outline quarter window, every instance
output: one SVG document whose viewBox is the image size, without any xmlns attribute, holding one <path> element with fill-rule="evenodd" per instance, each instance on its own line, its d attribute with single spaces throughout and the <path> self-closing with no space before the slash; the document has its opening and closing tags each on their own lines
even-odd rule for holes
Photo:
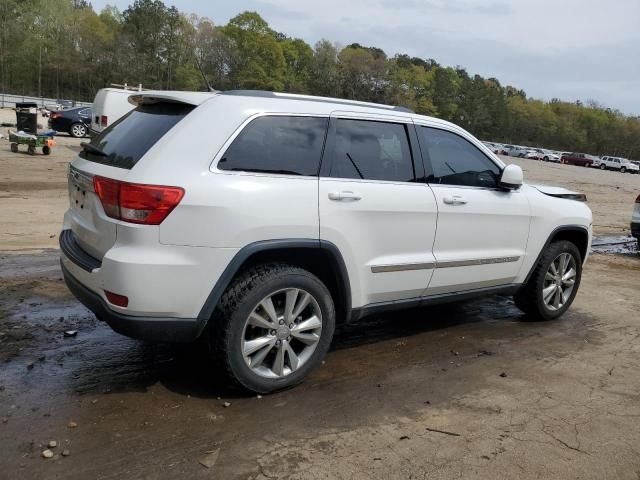
<svg viewBox="0 0 640 480">
<path fill-rule="evenodd" d="M 245 127 L 228 148 L 218 163 L 218 169 L 225 170 L 270 173 L 310 176 L 317 176 L 328 123 L 328 118 L 294 116 L 264 116 L 255 119 Z"/>
<path fill-rule="evenodd" d="M 363 120 L 336 119 L 336 127 L 335 142 L 330 176 L 336 178 L 362 179 L 407 182 L 415 180 L 414 168 L 407 133 L 406 126 L 402 124 Z"/>
<path fill-rule="evenodd" d="M 428 182 L 442 184 L 493 188 L 497 187 L 501 172 L 500 168 L 476 147 L 464 138 L 451 132 L 439 129 L 426 127 L 419 127 L 419 133 L 423 152 L 431 164 L 432 172 L 428 177 Z"/>
</svg>

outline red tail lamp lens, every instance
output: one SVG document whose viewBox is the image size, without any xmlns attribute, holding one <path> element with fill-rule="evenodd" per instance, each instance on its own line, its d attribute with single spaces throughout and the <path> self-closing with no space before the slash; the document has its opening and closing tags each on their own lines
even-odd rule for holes
<svg viewBox="0 0 640 480">
<path fill-rule="evenodd" d="M 94 181 L 94 188 L 100 199 L 106 214 L 110 217 L 127 222 L 148 225 L 159 225 L 179 203 L 183 197 L 185 192 L 183 188 L 177 187 L 136 184 L 95 176 Z"/>
<path fill-rule="evenodd" d="M 110 292 L 105 290 L 105 294 L 107 298 L 107 300 L 112 304 L 121 307 L 127 307 L 128 305 L 128 297 Z"/>
</svg>

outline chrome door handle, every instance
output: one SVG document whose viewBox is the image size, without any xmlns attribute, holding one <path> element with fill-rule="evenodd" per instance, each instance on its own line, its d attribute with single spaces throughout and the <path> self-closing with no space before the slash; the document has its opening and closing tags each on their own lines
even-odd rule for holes
<svg viewBox="0 0 640 480">
<path fill-rule="evenodd" d="M 338 201 L 359 201 L 362 197 L 358 194 L 351 191 L 341 191 L 339 192 L 329 192 L 327 197 L 331 200 Z"/>
<path fill-rule="evenodd" d="M 459 195 L 452 195 L 443 198 L 443 202 L 450 205 L 463 205 L 467 203 L 467 200 L 463 197 Z"/>
</svg>

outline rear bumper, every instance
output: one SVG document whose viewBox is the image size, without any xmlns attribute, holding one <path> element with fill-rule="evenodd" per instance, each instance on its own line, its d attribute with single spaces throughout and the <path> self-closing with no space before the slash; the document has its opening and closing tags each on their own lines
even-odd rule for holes
<svg viewBox="0 0 640 480">
<path fill-rule="evenodd" d="M 150 341 L 180 343 L 192 342 L 198 338 L 204 328 L 206 322 L 200 319 L 175 318 L 138 316 L 125 315 L 114 311 L 109 307 L 102 297 L 80 283 L 61 262 L 61 266 L 66 285 L 77 299 L 95 314 L 97 318 L 104 321 L 116 332 L 134 338 Z"/>
</svg>

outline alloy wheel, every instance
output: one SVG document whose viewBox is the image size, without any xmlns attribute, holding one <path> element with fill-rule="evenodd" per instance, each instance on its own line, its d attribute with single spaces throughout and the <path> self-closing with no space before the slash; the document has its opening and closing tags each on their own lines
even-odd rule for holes
<svg viewBox="0 0 640 480">
<path fill-rule="evenodd" d="M 309 360 L 319 343 L 322 329 L 322 312 L 316 299 L 309 293 L 304 290 L 295 288 L 287 288 L 275 292 L 267 296 L 256 305 L 246 320 L 241 341 L 241 351 L 246 364 L 257 375 L 268 378 L 282 378 L 296 371 Z"/>
<path fill-rule="evenodd" d="M 78 137 L 84 137 L 86 132 L 86 130 L 84 126 L 77 124 L 72 126 L 72 132 L 73 136 Z"/>
<path fill-rule="evenodd" d="M 549 310 L 555 311 L 561 309 L 571 297 L 575 284 L 577 272 L 575 258 L 569 253 L 564 252 L 559 255 L 552 261 L 544 278 L 542 294 L 542 298 L 545 305 Z"/>
</svg>

